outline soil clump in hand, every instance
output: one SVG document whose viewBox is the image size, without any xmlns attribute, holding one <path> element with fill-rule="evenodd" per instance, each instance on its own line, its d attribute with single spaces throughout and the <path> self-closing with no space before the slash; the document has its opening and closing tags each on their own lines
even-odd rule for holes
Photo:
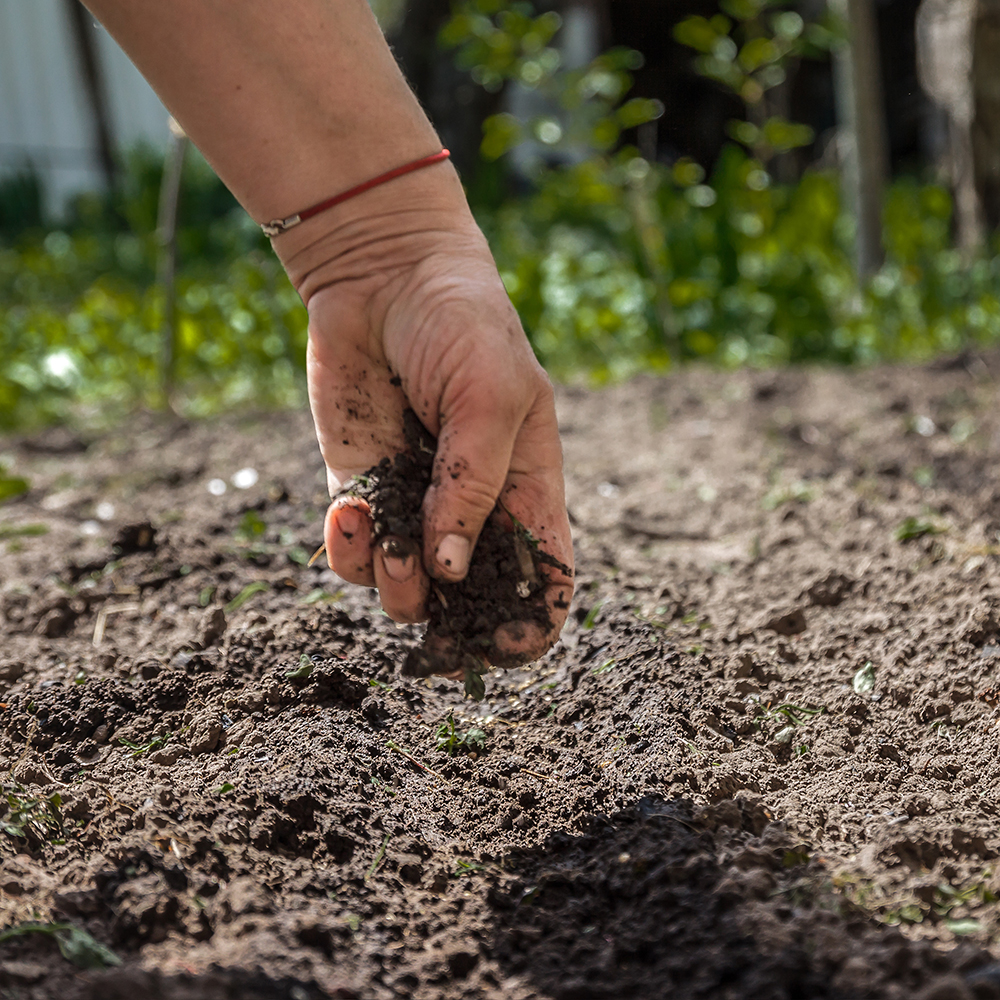
<svg viewBox="0 0 1000 1000">
<path fill-rule="evenodd" d="M 401 669 L 405 676 L 425 677 L 435 673 L 465 672 L 466 691 L 479 701 L 485 690 L 481 676 L 490 666 L 513 667 L 523 661 L 498 648 L 495 637 L 496 628 L 509 623 L 531 623 L 548 632 L 553 626 L 545 599 L 543 564 L 556 564 L 555 560 L 539 549 L 537 542 L 499 501 L 480 533 L 465 580 L 455 583 L 433 579 L 428 600 L 428 626 L 421 646 L 411 649 Z M 373 518 L 372 540 L 400 558 L 422 550 L 422 502 L 433 477 L 437 442 L 410 408 L 404 412 L 404 427 L 408 449 L 391 460 L 386 458 L 350 484 L 350 491 L 368 502 Z"/>
</svg>

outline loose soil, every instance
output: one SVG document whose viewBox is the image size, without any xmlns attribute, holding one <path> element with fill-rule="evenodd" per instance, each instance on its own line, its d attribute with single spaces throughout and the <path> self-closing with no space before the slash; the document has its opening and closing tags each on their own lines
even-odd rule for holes
<svg viewBox="0 0 1000 1000">
<path fill-rule="evenodd" d="M 558 645 L 538 664 L 489 675 L 487 700 L 474 704 L 453 681 L 401 678 L 400 663 L 421 632 L 388 621 L 365 589 L 343 587 L 329 570 L 303 562 L 321 540 L 324 480 L 305 413 L 202 425 L 147 419 L 93 439 L 62 431 L 0 442 L 0 452 L 33 489 L 0 509 L 0 773 L 8 798 L 0 840 L 0 928 L 54 920 L 84 930 L 118 954 L 121 966 L 83 970 L 63 958 L 51 936 L 31 933 L 0 943 L 0 995 L 6 1000 L 424 998 L 938 998 L 1000 997 L 1000 828 L 1000 472 L 999 357 L 965 357 L 929 368 L 727 374 L 693 371 L 598 392 L 565 388 L 558 393 L 579 572 L 571 618 Z M 435 734 L 451 712 L 460 733 L 475 725 L 487 734 L 478 752 L 447 754 Z M 206 486 L 251 466 L 258 482 L 216 497 Z"/>
<path fill-rule="evenodd" d="M 465 692 L 481 701 L 486 687 L 480 676 L 490 665 L 512 666 L 521 664 L 498 648 L 494 636 L 497 628 L 512 623 L 533 623 L 547 635 L 554 628 L 545 600 L 544 561 L 552 562 L 568 575 L 571 571 L 537 548 L 528 532 L 511 518 L 500 501 L 481 531 L 466 578 L 456 583 L 433 581 L 427 603 L 428 620 L 420 645 L 410 648 L 402 663 L 402 675 L 412 677 L 462 672 Z M 423 532 L 421 511 L 424 495 L 432 483 L 437 441 L 423 426 L 412 409 L 403 412 L 407 449 L 390 461 L 388 457 L 346 485 L 343 492 L 363 498 L 371 507 L 373 543 L 391 546 L 392 552 L 404 558 L 422 550 Z"/>
</svg>

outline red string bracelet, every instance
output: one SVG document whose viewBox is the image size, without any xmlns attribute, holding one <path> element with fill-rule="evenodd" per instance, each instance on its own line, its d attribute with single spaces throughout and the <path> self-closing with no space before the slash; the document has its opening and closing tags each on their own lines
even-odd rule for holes
<svg viewBox="0 0 1000 1000">
<path fill-rule="evenodd" d="M 439 152 L 398 167 L 284 219 L 275 219 L 260 226 L 267 236 L 274 237 L 310 218 L 371 189 L 399 177 L 449 158 L 451 152 L 445 148 Z"/>
</svg>

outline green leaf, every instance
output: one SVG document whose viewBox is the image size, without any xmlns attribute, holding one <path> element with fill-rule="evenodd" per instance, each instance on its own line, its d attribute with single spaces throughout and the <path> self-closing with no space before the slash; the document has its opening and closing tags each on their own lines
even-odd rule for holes
<svg viewBox="0 0 1000 1000">
<path fill-rule="evenodd" d="M 465 672 L 464 685 L 465 694 L 469 697 L 478 702 L 484 699 L 486 691 L 484 679 L 480 673 L 468 667 Z"/>
<path fill-rule="evenodd" d="M 312 673 L 314 669 L 314 664 L 310 656 L 304 653 L 300 655 L 299 666 L 286 672 L 285 677 L 291 679 L 304 679 L 309 677 Z"/>
<path fill-rule="evenodd" d="M 476 726 L 466 731 L 464 738 L 466 746 L 480 751 L 485 746 L 486 738 L 486 732 Z"/>
<path fill-rule="evenodd" d="M 247 542 L 257 538 L 265 533 L 267 529 L 267 524 L 260 516 L 256 510 L 252 509 L 245 512 L 235 533 L 236 537 L 240 540 Z"/>
<path fill-rule="evenodd" d="M 803 846 L 797 848 L 786 850 L 783 856 L 782 863 L 785 868 L 789 868 L 808 863 L 810 856 L 808 849 Z"/>
<path fill-rule="evenodd" d="M 0 932 L 0 942 L 33 933 L 42 933 L 55 938 L 63 957 L 78 967 L 84 969 L 97 969 L 121 965 L 121 959 L 106 946 L 97 941 L 84 929 L 67 923 L 25 923 Z"/>
<path fill-rule="evenodd" d="M 876 678 L 876 671 L 871 661 L 869 661 L 855 673 L 852 685 L 856 694 L 863 695 L 869 693 L 874 689 Z"/>
<path fill-rule="evenodd" d="M 802 34 L 805 24 L 801 15 L 794 11 L 787 11 L 776 14 L 772 19 L 772 28 L 776 36 L 786 42 L 794 41 Z"/>
<path fill-rule="evenodd" d="M 86 930 L 70 925 L 55 934 L 62 956 L 81 969 L 97 969 L 121 965 L 121 959 L 106 946 L 95 940 Z"/>
<path fill-rule="evenodd" d="M 981 933 L 984 929 L 983 925 L 977 920 L 969 918 L 961 919 L 945 919 L 944 926 L 957 936 L 966 936 Z"/>
<path fill-rule="evenodd" d="M 488 117 L 483 124 L 483 139 L 481 145 L 481 154 L 488 160 L 496 160 L 523 141 L 523 126 L 513 115 L 502 113 Z"/>
<path fill-rule="evenodd" d="M 605 601 L 597 601 L 589 611 L 582 625 L 582 629 L 589 630 L 594 628 L 599 613 Z"/>
<path fill-rule="evenodd" d="M 736 120 L 728 122 L 726 128 L 729 135 L 738 142 L 751 149 L 759 143 L 761 138 L 760 131 L 757 126 L 748 121 Z"/>
<path fill-rule="evenodd" d="M 18 537 L 41 536 L 47 534 L 51 528 L 45 524 L 35 523 L 22 525 L 0 524 L 0 540 L 5 539 Z"/>
<path fill-rule="evenodd" d="M 342 588 L 333 593 L 329 593 L 321 586 L 310 591 L 306 596 L 301 599 L 299 603 L 305 605 L 310 605 L 322 602 L 337 601 L 345 594 Z"/>
<path fill-rule="evenodd" d="M 10 499 L 25 494 L 30 488 L 30 484 L 26 479 L 19 477 L 10 477 L 0 474 L 0 504 Z"/>
<path fill-rule="evenodd" d="M 809 145 L 814 140 L 814 131 L 806 125 L 792 123 L 782 118 L 772 117 L 765 122 L 762 132 L 763 138 L 773 150 L 779 153 Z"/>
<path fill-rule="evenodd" d="M 744 69 L 748 72 L 752 72 L 760 67 L 777 59 L 781 54 L 778 48 L 771 39 L 763 36 L 758 36 L 745 43 L 739 53 L 739 60 Z"/>
<path fill-rule="evenodd" d="M 661 101 L 642 98 L 633 98 L 621 106 L 615 113 L 618 125 L 623 129 L 633 128 L 659 118 L 664 114 L 664 106 Z"/>
<path fill-rule="evenodd" d="M 736 21 L 741 22 L 751 21 L 758 17 L 770 0 L 722 0 L 720 5 L 725 12 Z"/>
<path fill-rule="evenodd" d="M 243 588 L 243 590 L 225 606 L 225 612 L 230 613 L 237 610 L 246 604 L 252 597 L 261 592 L 269 589 L 268 583 L 262 581 L 256 581 Z"/>
<path fill-rule="evenodd" d="M 726 36 L 730 28 L 730 23 L 726 18 L 719 16 L 714 17 L 711 21 L 700 15 L 694 15 L 683 20 L 674 27 L 673 34 L 675 39 L 682 44 L 705 54 L 711 53 L 720 36 Z"/>
<path fill-rule="evenodd" d="M 894 538 L 898 541 L 905 542 L 928 535 L 943 533 L 946 529 L 926 520 L 922 520 L 913 516 L 904 519 L 894 532 Z"/>
</svg>

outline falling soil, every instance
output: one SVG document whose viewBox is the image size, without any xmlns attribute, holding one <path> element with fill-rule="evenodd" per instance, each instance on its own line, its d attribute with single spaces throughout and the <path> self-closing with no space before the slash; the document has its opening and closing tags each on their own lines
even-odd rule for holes
<svg viewBox="0 0 1000 1000">
<path fill-rule="evenodd" d="M 553 627 L 544 597 L 545 579 L 542 568 L 547 557 L 534 546 L 530 534 L 498 504 L 480 534 L 466 578 L 458 583 L 433 580 L 428 600 L 428 621 L 422 644 L 408 651 L 401 670 L 405 676 L 418 677 L 464 670 L 466 691 L 481 701 L 486 687 L 480 677 L 490 665 L 511 666 L 493 638 L 497 628 L 512 622 L 534 623 L 548 633 Z M 404 557 L 421 550 L 423 530 L 421 511 L 425 492 L 431 484 L 437 441 L 422 425 L 413 410 L 404 411 L 405 438 L 408 448 L 393 459 L 386 458 L 349 484 L 346 491 L 367 500 L 373 514 L 373 543 L 390 544 L 392 553 Z"/>
<path fill-rule="evenodd" d="M 486 701 L 473 703 L 453 681 L 401 677 L 400 664 L 423 630 L 389 622 L 368 590 L 342 586 L 330 571 L 304 564 L 322 536 L 323 482 L 307 414 L 201 424 L 148 420 L 96 437 L 58 432 L 0 442 L 0 460 L 32 490 L 0 507 L 0 928 L 0 995 L 6 1000 L 197 1000 L 710 998 L 937 998 L 1000 998 L 1000 746 L 1000 419 L 995 382 L 1000 359 L 989 355 L 921 369 L 722 374 L 695 370 L 599 392 L 565 388 L 557 394 L 579 571 L 571 617 L 558 644 L 536 665 L 492 673 Z M 251 488 L 208 491 L 247 466 L 260 474 Z"/>
</svg>

